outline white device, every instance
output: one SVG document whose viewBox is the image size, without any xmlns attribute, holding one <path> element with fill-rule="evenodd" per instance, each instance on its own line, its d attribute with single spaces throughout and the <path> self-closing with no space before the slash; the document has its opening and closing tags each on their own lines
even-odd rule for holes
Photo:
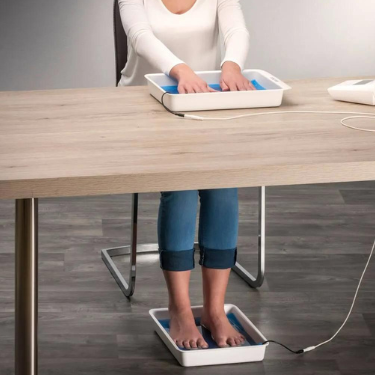
<svg viewBox="0 0 375 375">
<path fill-rule="evenodd" d="M 351 102 L 369 105 L 375 105 L 375 79 L 365 79 L 363 80 L 352 80 L 346 81 L 338 85 L 329 88 L 328 91 L 329 93 L 334 99 L 342 101 Z"/>
</svg>

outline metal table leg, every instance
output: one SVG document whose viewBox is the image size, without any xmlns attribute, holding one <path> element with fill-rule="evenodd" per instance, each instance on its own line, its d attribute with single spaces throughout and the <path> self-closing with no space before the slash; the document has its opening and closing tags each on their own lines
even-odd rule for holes
<svg viewBox="0 0 375 375">
<path fill-rule="evenodd" d="M 37 338 L 38 308 L 38 201 L 35 197 L 28 199 L 20 199 L 16 200 L 15 236 L 15 342 L 15 375 L 37 375 L 38 371 L 38 343 Z"/>
<path fill-rule="evenodd" d="M 133 194 L 132 203 L 132 226 L 131 245 L 112 248 L 102 250 L 102 258 L 107 267 L 119 286 L 125 296 L 129 298 L 134 294 L 136 275 L 136 259 L 137 253 L 158 253 L 158 244 L 137 244 L 138 199 L 138 194 Z M 254 288 L 258 288 L 263 284 L 265 271 L 265 187 L 259 187 L 259 194 L 258 219 L 258 273 L 256 277 L 252 276 L 241 264 L 237 262 L 233 269 L 248 285 Z M 130 255 L 130 269 L 128 283 L 124 278 L 111 258 L 119 255 Z"/>
</svg>

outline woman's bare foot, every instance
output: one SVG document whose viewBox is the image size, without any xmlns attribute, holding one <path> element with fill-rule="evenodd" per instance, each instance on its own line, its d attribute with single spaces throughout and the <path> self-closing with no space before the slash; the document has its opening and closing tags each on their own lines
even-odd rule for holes
<svg viewBox="0 0 375 375">
<path fill-rule="evenodd" d="M 186 309 L 177 309 L 169 308 L 170 318 L 170 334 L 172 338 L 178 346 L 182 348 L 189 349 L 208 348 L 208 343 L 204 340 L 195 323 L 194 317 L 191 308 Z"/>
<path fill-rule="evenodd" d="M 245 341 L 245 337 L 236 330 L 230 323 L 224 311 L 220 312 L 210 312 L 204 310 L 202 314 L 201 320 L 201 324 L 207 328 L 211 333 L 212 337 L 219 347 L 236 346 L 242 345 Z"/>
</svg>

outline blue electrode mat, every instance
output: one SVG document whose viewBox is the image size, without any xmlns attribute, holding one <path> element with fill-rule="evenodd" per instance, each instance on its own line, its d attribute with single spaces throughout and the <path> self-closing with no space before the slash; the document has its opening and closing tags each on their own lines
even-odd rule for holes
<svg viewBox="0 0 375 375">
<path fill-rule="evenodd" d="M 232 312 L 227 315 L 229 321 L 234 328 L 245 337 L 246 341 L 240 346 L 247 346 L 262 345 L 262 343 L 257 344 L 249 335 L 244 329 L 236 317 Z M 210 331 L 200 325 L 200 318 L 195 318 L 196 324 L 204 339 L 209 346 L 206 350 L 211 349 L 215 349 L 219 348 L 213 339 L 212 339 Z M 169 318 L 164 320 L 159 320 L 159 322 L 169 335 Z M 188 349 L 180 348 L 183 350 L 190 350 Z"/>
<path fill-rule="evenodd" d="M 175 86 L 161 86 L 161 88 L 165 91 L 170 94 L 178 94 L 178 86 L 174 85 Z M 259 84 L 256 80 L 252 80 L 251 82 L 256 89 L 257 90 L 266 90 L 264 87 Z M 222 91 L 220 85 L 221 84 L 210 84 L 209 86 L 213 89 L 218 91 Z"/>
</svg>

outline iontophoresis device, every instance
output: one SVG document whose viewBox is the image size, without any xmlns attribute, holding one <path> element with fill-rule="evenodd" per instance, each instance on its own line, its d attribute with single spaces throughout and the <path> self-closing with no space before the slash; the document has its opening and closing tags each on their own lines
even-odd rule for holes
<svg viewBox="0 0 375 375">
<path fill-rule="evenodd" d="M 366 79 L 362 80 L 352 80 L 346 81 L 338 85 L 332 87 L 328 89 L 329 94 L 336 100 L 344 101 L 370 105 L 375 105 L 375 79 Z"/>
</svg>

